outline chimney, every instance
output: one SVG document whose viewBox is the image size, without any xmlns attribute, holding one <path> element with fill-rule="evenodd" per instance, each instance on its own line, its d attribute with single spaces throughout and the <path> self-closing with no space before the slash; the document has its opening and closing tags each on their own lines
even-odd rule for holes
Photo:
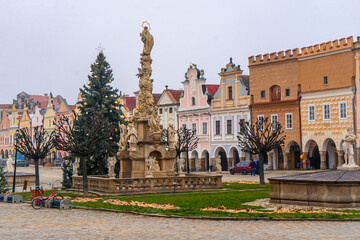
<svg viewBox="0 0 360 240">
<path fill-rule="evenodd" d="M 165 85 L 166 90 L 168 90 L 168 85 Z"/>
<path fill-rule="evenodd" d="M 357 41 L 360 41 L 360 36 L 357 36 Z"/>
<path fill-rule="evenodd" d="M 48 94 L 46 93 L 43 95 L 46 97 L 48 97 Z"/>
</svg>

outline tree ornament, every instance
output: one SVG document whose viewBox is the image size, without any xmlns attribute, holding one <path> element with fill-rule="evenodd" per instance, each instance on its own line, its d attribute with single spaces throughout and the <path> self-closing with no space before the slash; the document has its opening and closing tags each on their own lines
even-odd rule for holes
<svg viewBox="0 0 360 240">
<path fill-rule="evenodd" d="M 106 95 L 105 98 L 108 98 L 108 95 Z"/>
<path fill-rule="evenodd" d="M 89 87 L 91 83 L 89 82 L 87 84 Z"/>
<path fill-rule="evenodd" d="M 84 104 L 84 106 L 87 106 L 88 105 L 86 101 Z"/>
<path fill-rule="evenodd" d="M 119 102 L 116 100 L 115 103 L 117 106 Z"/>
</svg>

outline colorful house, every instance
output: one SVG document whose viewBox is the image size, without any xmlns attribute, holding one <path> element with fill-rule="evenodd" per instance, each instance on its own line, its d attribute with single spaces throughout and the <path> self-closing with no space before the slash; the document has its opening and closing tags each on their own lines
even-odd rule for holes
<svg viewBox="0 0 360 240">
<path fill-rule="evenodd" d="M 49 133 L 54 131 L 55 129 L 54 121 L 56 120 L 56 112 L 55 108 L 53 104 L 53 98 L 51 92 L 49 97 L 47 106 L 46 107 L 46 111 L 44 114 L 43 123 L 45 131 L 49 132 Z M 56 153 L 54 149 L 49 155 L 46 160 L 50 163 L 54 163 L 53 162 L 56 158 Z"/>
<path fill-rule="evenodd" d="M 173 125 L 174 129 L 178 129 L 178 120 L 177 111 L 180 105 L 179 101 L 181 96 L 183 95 L 183 91 L 181 90 L 176 90 L 168 89 L 168 87 L 166 84 L 165 88 L 166 88 L 161 95 L 157 103 L 158 107 L 158 114 L 160 118 L 160 123 L 165 130 L 169 127 L 169 123 Z"/>
<path fill-rule="evenodd" d="M 19 124 L 21 117 L 18 112 L 14 104 L 12 110 L 10 117 L 9 134 L 9 157 L 13 155 L 16 152 L 14 151 L 15 135 L 16 132 L 19 128 Z"/>
<path fill-rule="evenodd" d="M 354 51 L 353 37 L 349 37 L 310 46 L 302 48 L 300 53 L 297 55 L 299 67 L 299 82 L 301 85 L 301 115 L 302 143 L 304 155 L 309 158 L 312 168 L 319 169 L 336 169 L 337 166 L 344 163 L 342 143 L 348 127 L 356 129 L 355 123 L 356 115 L 355 108 L 358 95 L 356 88 L 359 84 L 359 78 L 355 77 L 359 70 L 359 62 L 356 63 L 356 53 L 359 57 L 359 50 Z"/>
<path fill-rule="evenodd" d="M 250 121 L 250 112 L 249 108 L 250 104 L 249 83 L 249 76 L 243 75 L 239 65 L 237 67 L 232 61 L 232 57 L 225 68 L 222 68 L 219 74 L 220 78 L 220 86 L 216 92 L 212 101 L 211 108 L 211 121 L 213 128 L 211 132 L 211 156 L 221 156 L 222 170 L 225 171 L 239 161 L 250 160 L 250 154 L 241 151 L 238 143 L 239 121 Z"/>
<path fill-rule="evenodd" d="M 9 133 L 10 121 L 8 117 L 8 111 L 6 108 L 2 113 L 1 117 L 0 128 L 0 158 L 8 158 L 9 154 Z"/>
<path fill-rule="evenodd" d="M 119 99 L 119 103 L 121 107 L 121 109 L 124 115 L 126 120 L 131 120 L 132 116 L 133 109 L 136 107 L 136 97 L 134 96 L 125 95 L 121 95 Z"/>
<path fill-rule="evenodd" d="M 184 93 L 180 100 L 180 105 L 177 112 L 179 121 L 179 127 L 185 127 L 196 131 L 199 138 L 199 142 L 197 148 L 190 153 L 190 169 L 197 171 L 202 170 L 208 170 L 210 166 L 211 141 L 210 137 L 212 128 L 211 123 L 211 103 L 213 96 L 218 89 L 220 85 L 212 85 L 206 84 L 206 78 L 204 78 L 204 71 L 198 69 L 196 65 L 192 63 L 185 74 L 185 79 L 182 83 L 184 87 Z"/>
</svg>

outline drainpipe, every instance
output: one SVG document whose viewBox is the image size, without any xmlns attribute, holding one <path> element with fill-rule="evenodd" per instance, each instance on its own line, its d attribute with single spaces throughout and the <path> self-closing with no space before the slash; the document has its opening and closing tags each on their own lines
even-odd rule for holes
<svg viewBox="0 0 360 240">
<path fill-rule="evenodd" d="M 299 122 L 300 138 L 300 153 L 303 154 L 302 149 L 302 133 L 301 116 L 301 98 L 302 100 L 301 91 L 301 86 L 299 83 L 298 90 L 298 100 L 299 116 Z M 300 157 L 300 170 L 303 170 L 303 161 Z"/>
<path fill-rule="evenodd" d="M 211 112 L 209 112 L 209 120 L 210 124 L 209 125 L 208 131 L 209 139 L 208 137 L 209 145 L 209 152 L 208 167 L 208 171 L 211 172 L 210 165 L 211 155 L 210 153 L 212 152 L 212 148 L 211 143 L 212 132 L 211 129 L 212 131 L 211 125 L 212 121 L 211 116 Z"/>
<path fill-rule="evenodd" d="M 355 98 L 356 90 L 356 86 L 354 87 L 352 87 L 353 96 L 352 97 L 352 102 L 353 118 L 353 125 L 354 133 L 356 136 L 356 126 L 355 109 Z M 356 147 L 357 145 L 355 140 L 354 147 L 354 152 L 355 162 L 357 165 L 357 149 Z M 355 83 L 356 81 L 358 79 L 355 79 Z"/>
</svg>

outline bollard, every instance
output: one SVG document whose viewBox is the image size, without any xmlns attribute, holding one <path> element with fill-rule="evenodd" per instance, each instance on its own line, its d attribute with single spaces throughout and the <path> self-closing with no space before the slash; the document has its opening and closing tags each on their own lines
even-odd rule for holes
<svg viewBox="0 0 360 240">
<path fill-rule="evenodd" d="M 54 199 L 51 203 L 51 208 L 66 209 L 72 209 L 72 204 L 71 200 L 67 199 L 59 200 Z"/>
<path fill-rule="evenodd" d="M 0 202 L 4 202 L 5 197 L 6 195 L 1 194 L 0 197 Z"/>
<path fill-rule="evenodd" d="M 3 202 L 12 203 L 22 203 L 23 201 L 23 199 L 21 195 L 5 195 L 4 199 L 3 197 Z"/>
</svg>

